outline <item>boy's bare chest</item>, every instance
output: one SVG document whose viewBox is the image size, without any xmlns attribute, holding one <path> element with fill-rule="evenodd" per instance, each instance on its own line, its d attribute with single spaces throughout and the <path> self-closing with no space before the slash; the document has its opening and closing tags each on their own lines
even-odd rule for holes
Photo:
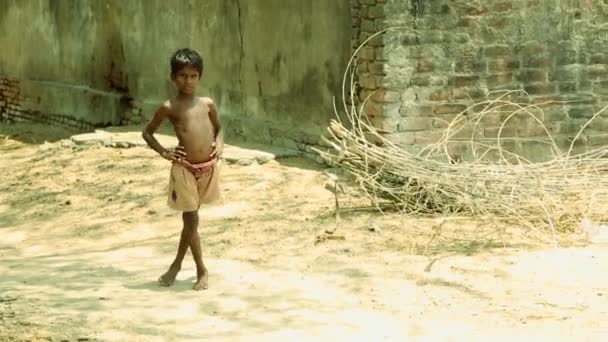
<svg viewBox="0 0 608 342">
<path fill-rule="evenodd" d="M 195 108 L 187 110 L 179 111 L 175 111 L 173 114 L 172 122 L 175 127 L 176 131 L 186 134 L 187 133 L 196 133 L 196 131 L 205 130 L 209 128 L 211 123 L 210 124 L 209 116 L 207 111 L 200 108 Z"/>
</svg>

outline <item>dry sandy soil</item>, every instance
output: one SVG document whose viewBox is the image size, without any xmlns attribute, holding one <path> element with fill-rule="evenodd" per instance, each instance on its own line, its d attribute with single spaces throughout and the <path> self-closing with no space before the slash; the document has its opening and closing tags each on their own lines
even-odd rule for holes
<svg viewBox="0 0 608 342">
<path fill-rule="evenodd" d="M 335 225 L 333 195 L 322 187 L 327 178 L 322 167 L 300 158 L 279 159 L 260 165 L 225 165 L 222 177 L 223 201 L 200 210 L 204 257 L 210 271 L 210 288 L 202 293 L 190 290 L 196 270 L 189 255 L 174 287 L 159 287 L 155 281 L 173 259 L 180 230 L 180 216 L 165 206 L 168 164 L 147 148 L 137 147 L 125 149 L 96 146 L 81 147 L 70 143 L 66 132 L 29 125 L 0 126 L 0 340 L 139 341 L 283 341 L 288 340 L 405 341 L 432 340 L 449 341 L 533 339 L 537 340 L 600 341 L 608 337 L 608 247 L 599 244 L 558 249 L 534 248 L 513 237 L 481 242 L 437 239 L 426 245 L 435 220 L 361 211 L 345 212 L 335 234 L 345 238 L 315 243 L 315 237 Z M 455 231 L 472 226 L 470 220 L 449 220 Z"/>
</svg>

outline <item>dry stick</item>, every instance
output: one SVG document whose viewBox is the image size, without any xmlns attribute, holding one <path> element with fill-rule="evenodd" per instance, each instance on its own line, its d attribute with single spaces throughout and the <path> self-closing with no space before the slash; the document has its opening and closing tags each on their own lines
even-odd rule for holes
<svg viewBox="0 0 608 342">
<path fill-rule="evenodd" d="M 448 144 L 456 140 L 454 134 L 463 129 L 453 130 L 457 120 L 453 120 L 447 134 L 425 154 L 412 155 L 379 134 L 369 123 L 363 109 L 357 110 L 353 99 L 350 112 L 345 104 L 346 113 L 353 129 L 349 131 L 339 122 L 332 125 L 330 131 L 333 139 L 340 142 L 341 148 L 337 149 L 335 144 L 330 145 L 341 153 L 337 161 L 330 153 L 322 155 L 325 159 L 345 168 L 358 179 L 366 194 L 378 206 L 379 196 L 391 198 L 400 208 L 402 204 L 412 203 L 412 213 L 428 212 L 427 203 L 434 203 L 437 207 L 431 210 L 448 211 L 456 205 L 471 213 L 510 215 L 534 230 L 535 212 L 531 206 L 531 199 L 538 198 L 539 194 L 544 195 L 553 209 L 543 208 L 544 212 L 551 220 L 553 236 L 557 236 L 554 216 L 568 214 L 561 198 L 573 197 L 581 202 L 591 187 L 589 179 L 593 170 L 608 169 L 608 162 L 598 160 L 608 153 L 606 148 L 597 149 L 570 159 L 570 153 L 558 155 L 548 162 L 532 164 L 513 154 L 521 165 L 511 165 L 505 155 L 512 156 L 500 143 L 506 122 L 520 112 L 532 116 L 539 125 L 543 126 L 539 119 L 529 110 L 537 109 L 538 105 L 527 105 L 513 104 L 519 109 L 502 124 L 496 148 L 477 142 L 474 133 L 470 139 L 474 152 L 478 146 L 485 149 L 480 159 L 495 148 L 506 164 L 485 165 L 477 161 L 458 167 L 435 160 L 437 147 L 447 153 Z M 484 116 L 496 114 L 496 108 L 509 105 L 509 101 L 486 101 L 484 110 L 475 117 L 478 123 Z M 390 174 L 394 178 L 417 179 L 417 183 L 405 182 L 403 186 L 391 187 L 384 177 Z M 541 183 L 547 187 L 541 191 L 537 190 L 531 181 L 535 173 L 544 173 L 548 179 Z M 580 181 L 563 181 L 569 174 L 579 176 Z M 385 147 L 381 149 L 368 140 L 367 134 Z M 552 147 L 557 150 L 553 137 L 548 135 Z M 482 189 L 476 190 L 477 179 L 481 180 Z M 452 202 L 461 196 L 471 197 L 462 201 Z M 464 127 L 470 123 L 462 118 Z M 585 169 L 585 174 L 580 175 L 581 168 Z M 351 91 L 355 87 L 351 80 Z M 425 196 L 419 196 L 421 190 Z M 563 184 L 566 189 L 559 189 Z M 371 169 L 377 170 L 370 174 Z"/>
<path fill-rule="evenodd" d="M 441 235 L 443 225 L 444 225 L 446 221 L 442 220 L 441 222 L 437 224 L 432 227 L 433 233 L 429 240 L 426 244 L 423 253 L 423 255 L 427 255 L 427 252 L 430 245 L 439 235 Z"/>
<path fill-rule="evenodd" d="M 542 202 L 542 199 L 539 203 L 541 207 L 545 211 L 547 219 L 549 223 L 553 237 L 554 245 L 555 248 L 559 248 L 560 247 L 559 244 L 556 231 L 554 226 L 553 221 L 549 212 Z"/>
<path fill-rule="evenodd" d="M 340 190 L 339 184 L 337 179 L 336 178 L 334 184 L 335 192 L 334 190 L 335 200 L 335 222 L 336 230 L 340 222 L 340 212 L 339 197 L 338 193 Z"/>
<path fill-rule="evenodd" d="M 595 119 L 608 108 L 608 105 L 606 105 L 598 112 L 593 115 L 591 119 L 586 122 L 581 128 L 571 143 L 566 156 L 569 157 L 573 149 L 575 143 L 579 138 L 582 133 L 590 124 Z"/>
</svg>

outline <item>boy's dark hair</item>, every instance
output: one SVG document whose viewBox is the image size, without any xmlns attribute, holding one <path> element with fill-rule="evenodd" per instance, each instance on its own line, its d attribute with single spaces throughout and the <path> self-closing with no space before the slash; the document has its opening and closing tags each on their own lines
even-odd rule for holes
<svg viewBox="0 0 608 342">
<path fill-rule="evenodd" d="M 183 48 L 177 50 L 172 56 L 170 61 L 171 69 L 171 73 L 174 74 L 180 70 L 187 66 L 193 66 L 201 75 L 203 70 L 203 61 L 201 56 L 194 50 L 187 48 Z"/>
</svg>

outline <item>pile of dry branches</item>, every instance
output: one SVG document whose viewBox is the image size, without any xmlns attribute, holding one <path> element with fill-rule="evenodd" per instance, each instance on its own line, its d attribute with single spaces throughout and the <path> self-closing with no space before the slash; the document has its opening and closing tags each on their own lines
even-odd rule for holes
<svg viewBox="0 0 608 342">
<path fill-rule="evenodd" d="M 599 221 L 608 208 L 608 163 L 606 146 L 577 154 L 573 153 L 574 146 L 583 136 L 583 132 L 606 108 L 595 114 L 570 143 L 569 148 L 560 149 L 539 116 L 544 104 L 517 103 L 508 101 L 513 92 L 506 92 L 492 100 L 473 104 L 450 122 L 439 141 L 415 152 L 387 139 L 370 123 L 364 110 L 367 99 L 355 106 L 356 99 L 351 97 L 350 104 L 343 101 L 344 113 L 336 112 L 337 119 L 333 120 L 324 141 L 331 148 L 317 151 L 326 161 L 347 171 L 378 208 L 389 208 L 412 214 L 469 215 L 520 223 L 516 226 L 525 227 L 550 241 L 557 243 L 559 234 L 576 232 L 583 217 Z M 547 161 L 533 162 L 503 147 L 506 139 L 502 137 L 503 129 L 516 117 L 524 117 L 546 131 L 546 138 L 542 140 L 551 152 Z M 497 136 L 490 139 L 479 133 L 482 122 L 493 116 L 502 118 Z M 454 148 L 465 144 L 470 155 L 462 161 L 454 161 Z M 350 94 L 356 93 L 350 64 L 344 77 L 344 86 L 350 73 Z"/>
</svg>

